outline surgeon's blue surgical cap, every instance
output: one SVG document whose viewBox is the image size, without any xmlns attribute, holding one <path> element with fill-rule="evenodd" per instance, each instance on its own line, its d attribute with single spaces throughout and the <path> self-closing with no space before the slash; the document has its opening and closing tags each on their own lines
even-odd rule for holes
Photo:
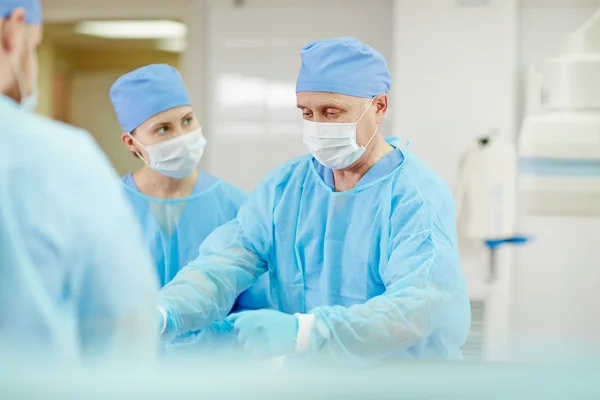
<svg viewBox="0 0 600 400">
<path fill-rule="evenodd" d="M 150 118 L 164 111 L 181 106 L 191 105 L 190 99 L 182 77 L 178 70 L 168 65 L 162 64 L 156 64 L 143 67 L 121 76 L 113 85 L 110 90 L 110 96 L 120 124 L 125 132 L 131 132 Z"/>
<path fill-rule="evenodd" d="M 316 41 L 305 46 L 301 51 L 302 64 L 297 81 L 296 92 L 329 92 L 365 98 L 369 98 L 388 93 L 391 86 L 391 76 L 385 58 L 373 48 L 352 37 L 342 37 Z"/>
<path fill-rule="evenodd" d="M 37 0 L 0 0 L 0 19 L 5 19 L 11 15 L 13 11 L 19 8 L 23 8 L 25 11 L 25 21 L 30 24 L 41 25 L 42 23 L 42 13 L 39 1 Z"/>
</svg>

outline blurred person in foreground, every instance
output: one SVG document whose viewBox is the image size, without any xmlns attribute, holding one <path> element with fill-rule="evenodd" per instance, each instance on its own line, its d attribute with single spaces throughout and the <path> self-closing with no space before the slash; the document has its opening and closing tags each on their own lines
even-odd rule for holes
<svg viewBox="0 0 600 400">
<path fill-rule="evenodd" d="M 41 6 L 37 0 L 0 0 L 0 298 L 5 310 L 0 315 L 0 352 L 7 361 L 66 363 L 84 361 L 146 361 L 155 357 L 157 337 L 147 333 L 156 326 L 155 305 L 158 286 L 138 228 L 114 171 L 91 137 L 86 132 L 33 114 L 36 104 L 37 48 L 42 38 Z"/>
<path fill-rule="evenodd" d="M 250 196 L 235 219 L 213 232 L 200 248 L 200 255 L 161 290 L 159 310 L 163 316 L 163 330 L 166 337 L 202 327 L 224 317 L 239 293 L 249 287 L 263 274 L 269 274 L 271 296 L 275 310 L 246 311 L 228 316 L 238 333 L 238 339 L 248 351 L 267 357 L 293 354 L 324 355 L 337 359 L 361 362 L 397 358 L 426 358 L 459 359 L 470 326 L 470 307 L 456 243 L 455 207 L 451 191 L 440 178 L 412 154 L 400 148 L 397 138 L 384 139 L 379 131 L 387 110 L 391 78 L 384 56 L 351 36 L 311 42 L 301 50 L 302 63 L 297 81 L 297 102 L 304 119 L 303 139 L 311 154 L 292 160 L 273 170 Z"/>
<path fill-rule="evenodd" d="M 234 218 L 247 196 L 241 189 L 200 169 L 200 162 L 207 144 L 202 128 L 192 106 L 188 92 L 181 75 L 177 69 L 165 64 L 143 66 L 122 76 L 111 86 L 110 97 L 122 129 L 121 140 L 130 152 L 143 161 L 144 165 L 138 170 L 122 177 L 123 187 L 142 229 L 145 243 L 153 258 L 155 270 L 162 287 L 173 279 L 179 270 L 197 257 L 200 245 L 212 231 Z M 259 281 L 261 291 L 255 287 L 241 295 L 233 310 L 268 308 L 268 278 L 265 274 Z M 202 338 L 201 343 L 208 346 L 221 335 L 231 336 L 231 324 L 219 321 L 202 335 L 195 332 L 180 337 L 177 342 L 188 342 Z"/>
</svg>

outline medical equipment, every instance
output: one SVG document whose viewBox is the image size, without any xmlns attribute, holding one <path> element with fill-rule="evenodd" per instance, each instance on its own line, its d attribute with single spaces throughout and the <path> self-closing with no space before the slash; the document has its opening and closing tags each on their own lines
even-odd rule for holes
<svg viewBox="0 0 600 400">
<path fill-rule="evenodd" d="M 492 131 L 489 135 L 479 138 L 467 151 L 461 161 L 459 184 L 456 196 L 457 202 L 457 217 L 460 236 L 466 240 L 485 244 L 489 251 L 490 255 L 488 283 L 495 283 L 497 272 L 496 252 L 499 247 L 508 244 L 522 244 L 527 242 L 527 238 L 518 233 L 516 220 L 517 212 L 517 158 L 515 146 L 502 139 L 496 131 Z"/>
<path fill-rule="evenodd" d="M 506 244 L 523 244 L 527 242 L 529 238 L 522 236 L 516 236 L 507 239 L 485 240 L 484 244 L 488 247 L 490 255 L 490 260 L 489 265 L 490 269 L 488 277 L 488 283 L 493 283 L 496 281 L 497 273 L 497 261 L 496 257 L 498 248 Z"/>
<path fill-rule="evenodd" d="M 524 122 L 519 143 L 520 183 L 526 210 L 533 214 L 600 215 L 600 9 L 593 17 L 567 38 L 563 55 L 545 62 L 542 71 L 542 106 L 547 113 L 528 117 Z"/>
<path fill-rule="evenodd" d="M 466 152 L 461 161 L 459 183 L 456 195 L 458 226 L 464 237 L 470 240 L 491 240 L 506 239 L 514 236 L 516 232 L 516 149 L 511 143 L 499 136 L 498 132 L 494 131 L 488 135 L 476 140 Z"/>
</svg>

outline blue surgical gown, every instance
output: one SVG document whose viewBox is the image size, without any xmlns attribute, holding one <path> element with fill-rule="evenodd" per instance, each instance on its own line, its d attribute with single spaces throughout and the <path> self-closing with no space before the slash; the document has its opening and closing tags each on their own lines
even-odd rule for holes
<svg viewBox="0 0 600 400">
<path fill-rule="evenodd" d="M 191 195 L 183 198 L 164 199 L 147 196 L 140 192 L 131 173 L 122 178 L 127 196 L 141 226 L 145 242 L 152 256 L 161 287 L 173 279 L 179 270 L 197 257 L 200 245 L 212 231 L 235 218 L 240 207 L 247 198 L 247 194 L 240 189 L 204 171 L 200 171 Z M 269 308 L 268 276 L 264 275 L 252 288 L 241 295 L 236 303 L 234 310 Z"/>
<path fill-rule="evenodd" d="M 133 217 L 116 174 L 91 137 L 84 131 L 23 111 L 10 99 L 0 96 L 0 301 L 4 308 L 0 315 L 0 353 L 15 360 L 30 357 L 40 360 L 74 361 L 86 357 L 123 356 L 134 353 L 145 359 L 156 353 L 156 338 L 146 333 L 156 330 L 155 304 L 158 285 L 136 221 Z"/>
<path fill-rule="evenodd" d="M 374 180 L 367 173 L 360 184 L 351 191 L 335 192 L 324 180 L 325 171 L 320 175 L 313 158 L 308 156 L 295 159 L 272 171 L 252 194 L 235 219 L 214 232 L 201 246 L 199 257 L 179 273 L 161 292 L 161 303 L 169 315 L 169 333 L 200 328 L 224 316 L 238 293 L 250 286 L 262 273 L 269 273 L 272 307 L 286 313 L 313 313 L 314 321 L 311 332 L 309 353 L 345 358 L 378 360 L 390 357 L 456 359 L 461 357 L 460 348 L 466 339 L 470 323 L 469 302 L 457 248 L 454 200 L 446 184 L 411 153 L 395 149 L 402 154 L 401 165 Z"/>
<path fill-rule="evenodd" d="M 149 197 L 140 192 L 131 174 L 122 178 L 127 196 L 134 210 L 143 232 L 146 243 L 154 260 L 156 269 L 161 286 L 169 282 L 181 268 L 197 257 L 199 246 L 212 231 L 235 217 L 239 208 L 247 196 L 242 190 L 215 177 L 201 170 L 191 195 L 183 198 L 168 199 Z"/>
</svg>

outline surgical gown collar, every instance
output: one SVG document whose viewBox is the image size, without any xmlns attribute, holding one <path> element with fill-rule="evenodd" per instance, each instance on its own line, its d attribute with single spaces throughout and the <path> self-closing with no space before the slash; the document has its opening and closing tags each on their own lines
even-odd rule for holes
<svg viewBox="0 0 600 400">
<path fill-rule="evenodd" d="M 156 203 L 170 204 L 179 203 L 184 203 L 196 198 L 204 195 L 216 188 L 223 183 L 223 181 L 203 171 L 199 171 L 198 177 L 195 184 L 191 195 L 186 197 L 176 198 L 157 198 L 145 195 L 138 188 L 131 174 L 129 174 L 121 179 L 126 191 L 131 192 L 140 197 Z"/>
<path fill-rule="evenodd" d="M 368 170 L 366 174 L 362 177 L 354 188 L 348 191 L 340 192 L 335 192 L 335 190 L 332 170 L 320 164 L 317 160 L 313 158 L 312 163 L 312 169 L 318 176 L 321 182 L 328 190 L 340 195 L 346 194 L 365 189 L 377 183 L 391 175 L 399 168 L 403 165 L 405 157 L 401 149 L 402 145 L 402 139 L 398 137 L 392 137 L 384 139 L 396 150 L 386 155 Z"/>
</svg>

